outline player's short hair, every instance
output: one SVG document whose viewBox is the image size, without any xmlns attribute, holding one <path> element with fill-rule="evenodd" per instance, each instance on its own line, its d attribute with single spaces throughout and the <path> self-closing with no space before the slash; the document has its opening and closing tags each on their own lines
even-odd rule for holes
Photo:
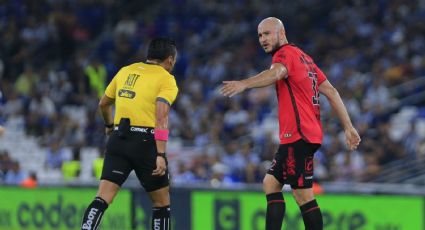
<svg viewBox="0 0 425 230">
<path fill-rule="evenodd" d="M 147 55 L 147 59 L 156 60 L 160 60 L 162 61 L 171 56 L 175 57 L 177 51 L 175 41 L 169 38 L 161 37 L 160 38 L 156 38 L 151 41 L 148 48 Z"/>
</svg>

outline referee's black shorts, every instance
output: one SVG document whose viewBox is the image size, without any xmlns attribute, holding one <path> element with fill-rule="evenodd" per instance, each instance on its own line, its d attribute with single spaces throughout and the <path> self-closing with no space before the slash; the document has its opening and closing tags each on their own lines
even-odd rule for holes
<svg viewBox="0 0 425 230">
<path fill-rule="evenodd" d="M 118 131 L 113 131 L 107 143 L 103 169 L 101 179 L 107 180 L 115 183 L 120 186 L 124 183 L 131 171 L 134 170 L 141 184 L 147 192 L 150 192 L 165 187 L 169 185 L 169 177 L 168 168 L 164 176 L 153 176 L 152 172 L 156 167 L 157 150 L 152 128 L 140 127 L 136 127 L 132 126 L 125 138 L 121 138 L 118 133 Z"/>
<path fill-rule="evenodd" d="M 312 188 L 313 180 L 313 172 L 314 168 L 313 161 L 314 153 L 320 148 L 321 144 L 316 144 L 308 143 L 302 139 L 293 143 L 280 145 L 278 151 L 275 155 L 274 159 L 270 168 L 267 173 L 272 175 L 282 184 L 289 184 L 292 189 L 299 189 Z"/>
</svg>

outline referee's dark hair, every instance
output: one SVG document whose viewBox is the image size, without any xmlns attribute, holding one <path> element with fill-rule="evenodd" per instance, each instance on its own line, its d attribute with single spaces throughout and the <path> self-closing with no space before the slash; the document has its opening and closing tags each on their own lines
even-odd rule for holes
<svg viewBox="0 0 425 230">
<path fill-rule="evenodd" d="M 148 48 L 147 57 L 148 60 L 159 60 L 163 61 L 164 60 L 170 56 L 175 57 L 176 53 L 176 46 L 175 41 L 169 38 L 161 37 L 160 38 L 156 38 L 151 41 Z"/>
</svg>

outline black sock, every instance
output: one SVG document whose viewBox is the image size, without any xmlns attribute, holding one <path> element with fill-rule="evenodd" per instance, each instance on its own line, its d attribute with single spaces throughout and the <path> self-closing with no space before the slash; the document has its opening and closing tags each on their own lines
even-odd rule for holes
<svg viewBox="0 0 425 230">
<path fill-rule="evenodd" d="M 285 203 L 282 192 L 276 192 L 278 193 L 274 193 L 266 195 L 267 201 L 266 223 L 266 230 L 280 230 L 282 225 L 282 222 L 284 218 L 285 210 Z"/>
<path fill-rule="evenodd" d="M 300 207 L 305 227 L 306 230 L 322 230 L 323 228 L 323 221 L 322 214 L 316 200 L 313 200 L 301 206 Z"/>
<path fill-rule="evenodd" d="M 155 207 L 151 210 L 153 210 L 152 219 L 152 230 L 169 230 L 171 229 L 170 224 L 170 206 L 167 206 L 163 207 Z"/>
<path fill-rule="evenodd" d="M 108 207 L 108 205 L 106 201 L 99 197 L 95 197 L 95 198 L 85 211 L 81 228 L 83 230 L 92 230 L 97 229 L 100 224 L 103 214 Z"/>
</svg>

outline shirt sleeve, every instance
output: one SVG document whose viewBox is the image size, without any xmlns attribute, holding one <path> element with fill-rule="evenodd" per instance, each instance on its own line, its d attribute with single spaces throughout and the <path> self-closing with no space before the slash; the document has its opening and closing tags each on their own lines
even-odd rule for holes
<svg viewBox="0 0 425 230">
<path fill-rule="evenodd" d="M 170 105 L 174 102 L 176 98 L 178 93 L 178 89 L 174 76 L 170 75 L 165 77 L 162 85 L 161 86 L 160 91 L 156 99 L 167 103 Z"/>
<path fill-rule="evenodd" d="M 111 81 L 107 87 L 105 91 L 105 95 L 110 98 L 115 98 L 116 96 L 115 97 L 116 91 L 116 75 Z"/>
<path fill-rule="evenodd" d="M 284 65 L 286 68 L 288 72 L 288 77 L 292 70 L 292 58 L 285 53 L 283 49 L 279 49 L 273 56 L 272 59 L 272 64 L 276 63 L 280 63 Z"/>
<path fill-rule="evenodd" d="M 318 85 L 319 85 L 325 81 L 327 80 L 327 78 L 325 74 L 323 73 L 321 69 L 317 67 L 317 64 L 315 67 L 317 75 Z"/>
<path fill-rule="evenodd" d="M 117 85 L 116 80 L 121 73 L 122 73 L 123 69 L 123 68 L 118 71 L 118 72 L 111 81 L 107 87 L 105 91 L 105 95 L 109 97 L 110 98 L 116 98 L 116 91 Z"/>
</svg>

